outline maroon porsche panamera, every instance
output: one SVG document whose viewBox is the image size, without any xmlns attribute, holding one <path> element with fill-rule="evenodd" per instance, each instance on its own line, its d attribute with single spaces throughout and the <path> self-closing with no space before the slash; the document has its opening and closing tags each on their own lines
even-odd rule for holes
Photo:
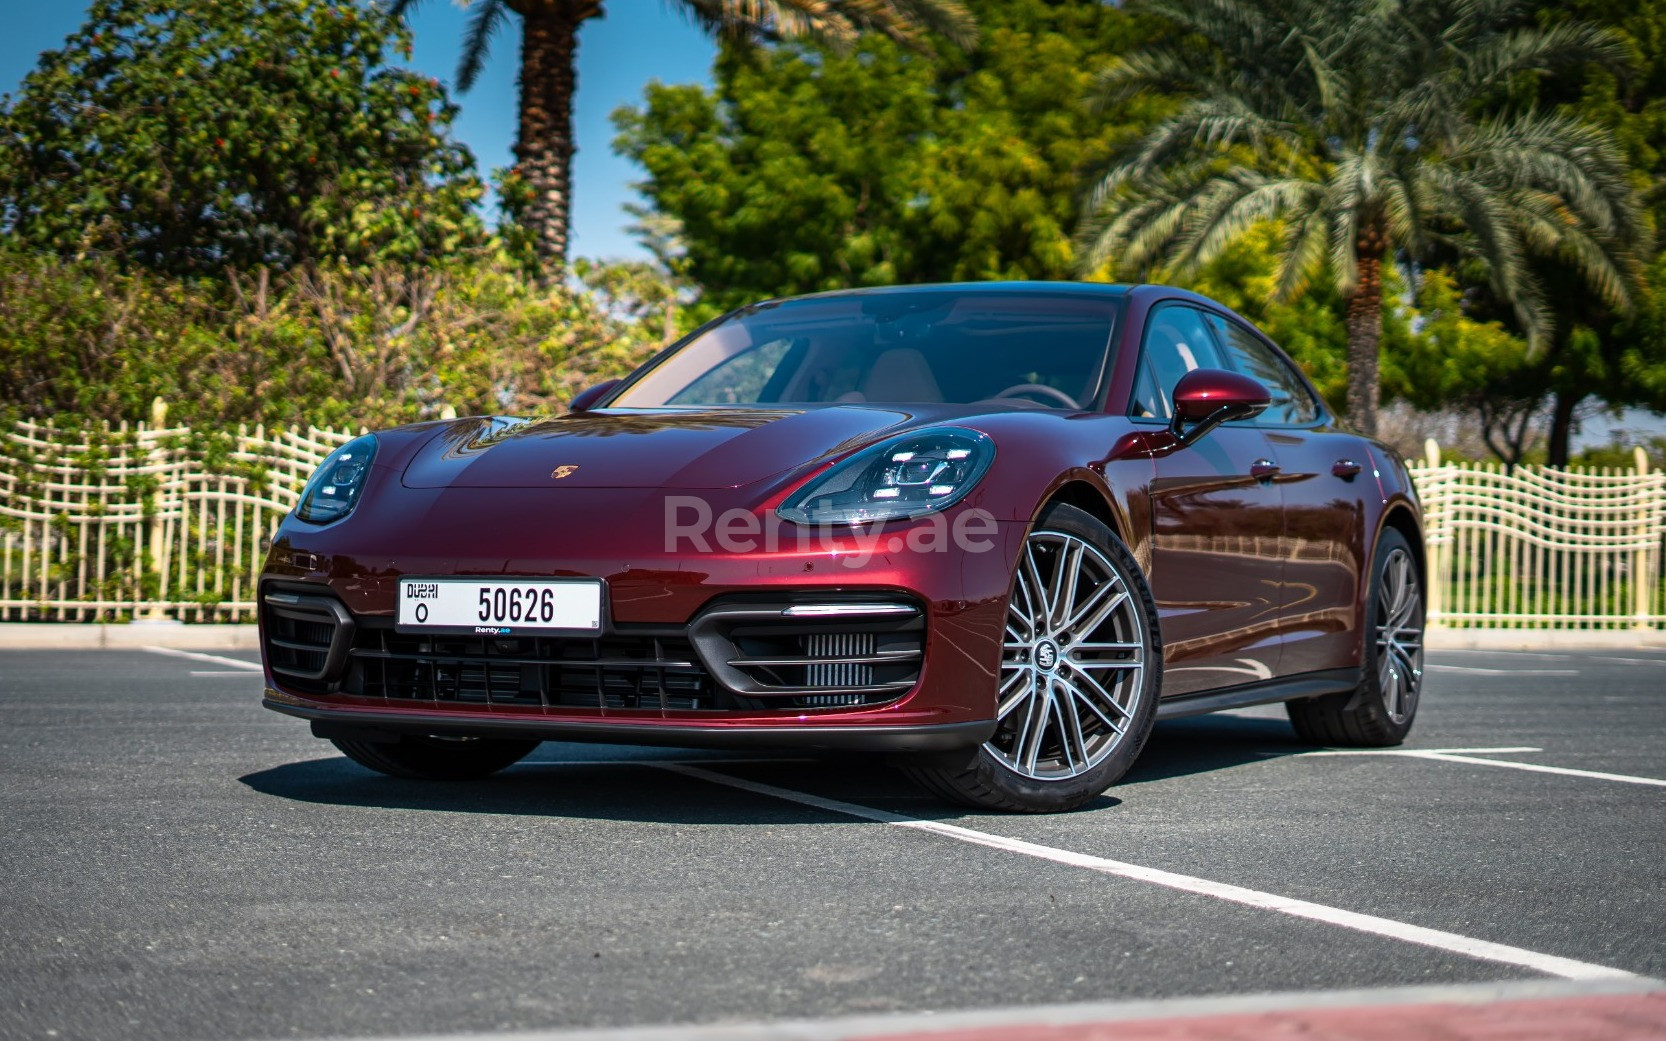
<svg viewBox="0 0 1666 1041">
<path fill-rule="evenodd" d="M 321 466 L 276 537 L 259 586 L 268 707 L 303 718 L 358 763 L 395 776 L 466 779 L 507 767 L 547 738 L 723 747 L 885 750 L 933 793 L 978 807 L 1058 811 L 1090 801 L 1129 769 L 1156 718 L 1282 701 L 1301 736 L 1322 744 L 1391 745 L 1404 739 L 1417 707 L 1422 666 L 1423 558 L 1419 507 L 1402 461 L 1383 446 L 1339 427 L 1296 367 L 1252 326 L 1212 301 L 1168 287 L 1025 283 L 930 286 L 832 293 L 747 306 L 701 328 L 620 382 L 590 389 L 556 419 L 475 418 L 402 427 L 349 441 Z"/>
</svg>

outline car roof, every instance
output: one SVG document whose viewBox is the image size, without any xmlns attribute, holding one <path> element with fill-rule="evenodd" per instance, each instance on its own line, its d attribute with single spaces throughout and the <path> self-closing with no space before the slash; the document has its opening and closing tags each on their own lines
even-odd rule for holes
<svg viewBox="0 0 1666 1041">
<path fill-rule="evenodd" d="M 1065 281 L 969 281 L 958 282 L 914 284 L 841 289 L 781 298 L 777 300 L 821 299 L 851 296 L 882 295 L 904 295 L 916 292 L 959 291 L 1008 295 L 1081 295 L 1123 297 L 1136 287 L 1127 284 Z"/>
</svg>

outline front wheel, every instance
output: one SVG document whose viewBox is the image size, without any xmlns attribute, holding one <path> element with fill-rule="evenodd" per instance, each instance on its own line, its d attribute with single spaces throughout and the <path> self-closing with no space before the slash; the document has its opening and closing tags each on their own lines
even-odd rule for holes
<svg viewBox="0 0 1666 1041">
<path fill-rule="evenodd" d="M 401 735 L 391 740 L 373 741 L 332 738 L 332 743 L 350 759 L 368 768 L 394 777 L 433 780 L 465 780 L 481 778 L 504 769 L 525 757 L 539 745 L 539 741 L 478 738 L 454 738 L 420 735 Z"/>
<path fill-rule="evenodd" d="M 978 749 L 904 763 L 902 769 L 926 788 L 944 799 L 984 809 L 1040 813 L 1070 810 L 1091 801 L 1122 776 L 1137 757 L 1153 724 L 1162 668 L 1154 602 L 1139 567 L 1122 541 L 1101 521 L 1079 508 L 1057 503 L 1045 511 L 1024 543 L 1009 601 L 996 701 L 997 732 Z"/>
<path fill-rule="evenodd" d="M 1408 541 L 1400 531 L 1386 528 L 1380 537 L 1371 574 L 1360 686 L 1353 691 L 1287 703 L 1287 712 L 1298 735 L 1310 743 L 1335 746 L 1384 747 L 1400 745 L 1410 731 L 1419 702 L 1423 669 L 1424 602 L 1420 572 Z"/>
</svg>

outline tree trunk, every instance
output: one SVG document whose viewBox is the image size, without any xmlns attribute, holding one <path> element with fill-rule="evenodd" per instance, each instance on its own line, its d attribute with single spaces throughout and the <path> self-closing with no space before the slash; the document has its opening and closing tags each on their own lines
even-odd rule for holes
<svg viewBox="0 0 1666 1041">
<path fill-rule="evenodd" d="M 1381 333 L 1382 290 L 1381 277 L 1385 249 L 1380 235 L 1370 232 L 1361 233 L 1357 260 L 1358 282 L 1347 306 L 1348 360 L 1347 410 L 1349 420 L 1361 434 L 1376 436 L 1379 393 L 1379 344 Z"/>
<path fill-rule="evenodd" d="M 571 165 L 573 154 L 572 115 L 576 78 L 577 31 L 583 20 L 600 12 L 597 0 L 535 0 L 513 5 L 522 15 L 522 43 L 518 137 L 515 147 L 517 171 L 527 186 L 529 199 L 517 218 L 532 236 L 534 248 L 546 279 L 556 279 L 566 262 L 571 206 Z"/>
<path fill-rule="evenodd" d="M 1547 449 L 1549 466 L 1564 467 L 1569 465 L 1571 430 L 1575 410 L 1586 395 L 1583 391 L 1561 391 L 1556 394 Z"/>
</svg>

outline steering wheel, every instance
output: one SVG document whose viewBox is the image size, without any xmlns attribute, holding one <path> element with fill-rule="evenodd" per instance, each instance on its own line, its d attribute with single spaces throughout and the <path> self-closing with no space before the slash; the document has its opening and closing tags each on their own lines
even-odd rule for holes
<svg viewBox="0 0 1666 1041">
<path fill-rule="evenodd" d="M 1005 399 L 1026 394 L 1032 394 L 1054 398 L 1068 409 L 1077 410 L 1081 408 L 1078 402 L 1064 392 L 1050 386 L 1033 383 L 1023 383 L 1008 387 L 996 394 L 991 400 Z"/>
</svg>

